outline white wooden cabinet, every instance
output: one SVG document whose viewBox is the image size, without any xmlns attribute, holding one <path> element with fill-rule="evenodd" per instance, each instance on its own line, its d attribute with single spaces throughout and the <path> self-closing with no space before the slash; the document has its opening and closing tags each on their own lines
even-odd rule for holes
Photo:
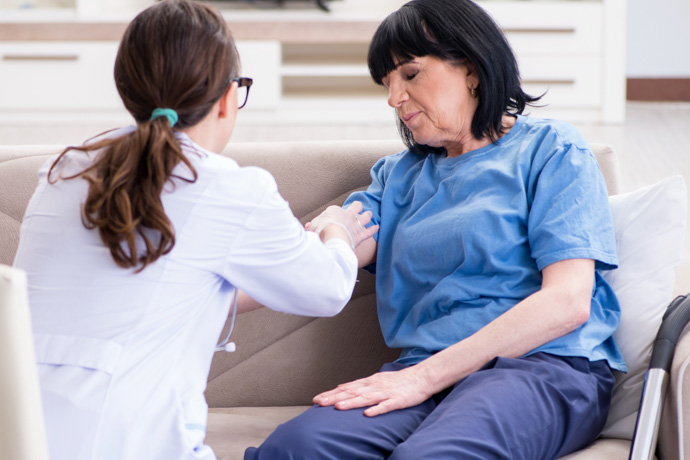
<svg viewBox="0 0 690 460">
<path fill-rule="evenodd" d="M 534 115 L 559 118 L 575 122 L 590 122 L 619 123 L 625 120 L 625 0 L 479 0 L 479 4 L 486 9 L 504 31 L 517 57 L 525 91 L 534 95 L 545 94 L 538 106 L 527 110 Z M 385 104 L 385 92 L 375 86 L 370 80 L 366 63 L 367 43 L 354 43 L 316 44 L 283 43 L 281 73 L 284 96 L 293 100 L 292 109 L 298 108 L 308 100 L 307 110 L 313 110 L 317 96 L 324 99 L 324 113 L 332 106 L 341 102 L 352 104 L 357 101 L 369 111 L 377 104 Z"/>
<path fill-rule="evenodd" d="M 45 111 L 119 110 L 123 107 L 114 84 L 113 69 L 118 43 L 114 42 L 99 43 L 77 42 L 9 42 L 0 44 L 0 111 L 26 112 L 39 113 Z"/>
<path fill-rule="evenodd" d="M 484 0 L 479 2 L 501 26 L 516 54 L 521 71 L 524 88 L 528 93 L 537 94 L 546 93 L 541 103 L 547 106 L 541 109 L 534 109 L 533 113 L 581 122 L 598 122 L 617 123 L 625 121 L 625 0 L 507 1 Z"/>
<path fill-rule="evenodd" d="M 119 43 L 115 41 L 97 42 L 39 41 L 35 42 L 0 42 L 0 121 L 11 122 L 91 122 L 95 120 L 119 122 L 130 119 L 117 92 L 114 81 L 114 65 Z M 251 90 L 251 110 L 265 111 L 275 108 L 279 103 L 281 96 L 279 69 L 281 58 L 280 44 L 275 41 L 255 42 L 237 42 L 238 50 L 242 59 L 242 74 L 254 77 L 254 84 Z"/>
<path fill-rule="evenodd" d="M 351 16 L 340 17 L 336 10 L 330 15 L 297 19 L 281 18 L 279 12 L 270 13 L 270 20 L 257 13 L 243 23 L 237 14 L 230 14 L 241 37 L 238 46 L 242 60 L 242 75 L 254 78 L 249 104 L 243 111 L 243 121 L 251 124 L 348 123 L 359 117 L 368 117 L 388 123 L 391 118 L 386 102 L 385 90 L 373 84 L 368 74 L 366 59 L 369 37 L 381 19 L 354 20 Z M 479 0 L 480 5 L 486 9 L 503 29 L 517 56 L 525 90 L 532 94 L 545 94 L 541 108 L 529 108 L 530 113 L 577 122 L 623 122 L 625 106 L 625 0 Z M 82 121 L 100 117 L 121 117 L 126 114 L 115 89 L 112 74 L 117 41 L 10 41 L 0 41 L 0 120 L 34 119 L 44 113 L 46 119 L 56 116 Z M 81 16 L 86 14 L 87 0 L 71 0 Z M 346 34 L 347 23 L 366 31 L 355 36 Z M 97 0 L 94 5 L 110 5 L 111 0 Z M 129 2 L 144 2 L 149 0 L 125 0 Z M 342 22 L 334 29 L 328 25 Z M 282 35 L 274 33 L 276 29 L 283 30 Z"/>
</svg>

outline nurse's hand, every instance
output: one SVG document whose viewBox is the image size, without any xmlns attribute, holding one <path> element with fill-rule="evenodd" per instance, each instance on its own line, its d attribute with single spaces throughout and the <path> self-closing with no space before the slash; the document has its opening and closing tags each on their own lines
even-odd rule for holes
<svg viewBox="0 0 690 460">
<path fill-rule="evenodd" d="M 413 366 L 397 371 L 381 372 L 366 378 L 340 385 L 335 389 L 320 394 L 313 398 L 314 403 L 323 406 L 335 406 L 336 409 L 345 410 L 369 406 L 363 413 L 371 417 L 396 410 L 415 406 L 429 399 L 433 394 L 429 381 Z"/>
<path fill-rule="evenodd" d="M 361 202 L 355 201 L 346 208 L 334 205 L 327 208 L 318 216 L 305 225 L 305 229 L 321 235 L 325 228 L 331 225 L 341 228 L 348 235 L 350 244 L 353 250 L 364 241 L 372 237 L 378 230 L 379 226 L 375 225 L 368 227 L 365 226 L 371 221 L 372 215 L 371 211 L 362 212 L 363 208 Z"/>
</svg>

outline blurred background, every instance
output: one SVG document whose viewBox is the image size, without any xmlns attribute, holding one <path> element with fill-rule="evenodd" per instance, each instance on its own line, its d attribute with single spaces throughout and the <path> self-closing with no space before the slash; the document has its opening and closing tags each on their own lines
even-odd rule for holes
<svg viewBox="0 0 690 460">
<path fill-rule="evenodd" d="M 479 0 L 503 29 L 517 55 L 526 91 L 536 94 L 546 92 L 544 108 L 530 109 L 531 115 L 564 119 L 576 125 L 590 142 L 610 144 L 620 155 L 624 190 L 632 190 L 674 174 L 682 174 L 690 184 L 690 2 L 683 0 L 646 1 L 642 0 Z M 371 82 L 366 65 L 367 46 L 379 22 L 405 2 L 401 0 L 226 0 L 215 2 L 232 28 L 242 59 L 242 75 L 254 78 L 248 105 L 240 113 L 232 142 L 398 138 L 393 110 L 386 105 L 386 92 Z M 112 69 L 119 40 L 128 22 L 141 10 L 153 4 L 154 0 L 0 0 L 0 144 L 75 144 L 110 128 L 132 123 L 114 88 Z M 690 239 L 686 240 L 685 260 L 690 260 Z M 681 273 L 689 282 L 690 273 Z"/>
</svg>

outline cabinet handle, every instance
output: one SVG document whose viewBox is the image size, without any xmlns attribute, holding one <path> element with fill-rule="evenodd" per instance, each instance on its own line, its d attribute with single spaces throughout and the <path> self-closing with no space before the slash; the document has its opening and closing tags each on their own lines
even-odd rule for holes
<svg viewBox="0 0 690 460">
<path fill-rule="evenodd" d="M 2 60 L 5 61 L 75 61 L 79 60 L 79 55 L 64 54 L 66 55 L 27 55 L 17 54 L 15 55 L 3 55 Z"/>
<path fill-rule="evenodd" d="M 575 79 L 523 79 L 521 83 L 526 84 L 533 84 L 554 85 L 575 85 Z"/>
<path fill-rule="evenodd" d="M 556 33 L 567 34 L 574 34 L 577 30 L 574 28 L 507 28 L 503 29 L 503 33 L 512 33 L 510 34 L 519 33 L 545 33 L 552 34 Z"/>
</svg>

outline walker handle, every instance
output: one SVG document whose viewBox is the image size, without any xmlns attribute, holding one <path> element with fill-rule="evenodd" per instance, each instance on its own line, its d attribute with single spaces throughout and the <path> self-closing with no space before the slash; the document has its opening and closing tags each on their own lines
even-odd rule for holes
<svg viewBox="0 0 690 460">
<path fill-rule="evenodd" d="M 631 460 L 653 460 L 656 449 L 661 421 L 661 414 L 670 379 L 670 373 L 676 344 L 683 330 L 690 320 L 690 294 L 683 296 L 679 296 L 671 302 L 665 313 L 654 343 L 649 367 L 645 375 L 645 380 L 629 458 Z"/>
<path fill-rule="evenodd" d="M 653 345 L 652 354 L 649 367 L 651 369 L 662 369 L 670 374 L 673 356 L 675 351 L 676 344 L 683 330 L 690 320 L 690 295 L 680 296 L 673 300 L 667 309 Z"/>
</svg>

